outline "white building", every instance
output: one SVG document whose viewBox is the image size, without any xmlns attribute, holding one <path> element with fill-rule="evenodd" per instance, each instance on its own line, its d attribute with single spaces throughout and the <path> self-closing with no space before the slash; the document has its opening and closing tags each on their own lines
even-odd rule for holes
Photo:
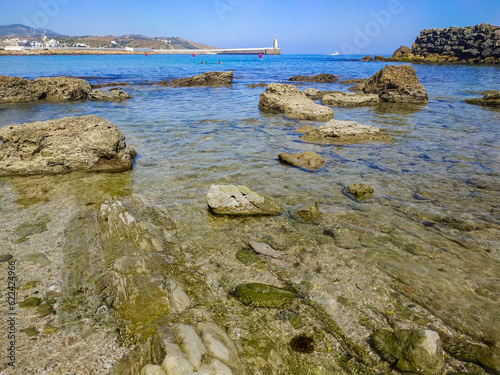
<svg viewBox="0 0 500 375">
<path fill-rule="evenodd" d="M 54 39 L 53 39 L 49 40 L 49 41 L 45 43 L 45 46 L 48 48 L 60 47 L 60 43 L 56 40 Z"/>
<path fill-rule="evenodd" d="M 273 44 L 273 49 L 279 49 L 278 45 L 277 34 L 275 34 L 275 38 Z"/>
</svg>

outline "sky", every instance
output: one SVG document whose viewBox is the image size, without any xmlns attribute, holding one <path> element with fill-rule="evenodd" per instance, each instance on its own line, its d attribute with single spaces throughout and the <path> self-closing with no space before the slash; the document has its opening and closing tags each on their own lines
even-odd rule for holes
<svg viewBox="0 0 500 375">
<path fill-rule="evenodd" d="M 150 36 L 177 36 L 193 41 L 221 48 L 271 47 L 276 33 L 283 54 L 325 54 L 337 51 L 343 54 L 390 54 L 402 45 L 411 46 L 421 29 L 471 26 L 484 22 L 500 26 L 500 0 L 398 0 L 239 0 L 14 0 L 0 0 L 0 25 L 15 24 L 24 24 L 31 27 L 49 29 L 62 34 L 73 35 L 113 35 L 142 34 Z"/>
</svg>

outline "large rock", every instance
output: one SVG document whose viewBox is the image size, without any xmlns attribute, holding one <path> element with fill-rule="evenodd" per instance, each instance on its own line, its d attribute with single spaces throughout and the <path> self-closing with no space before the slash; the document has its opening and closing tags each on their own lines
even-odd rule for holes
<svg viewBox="0 0 500 375">
<path fill-rule="evenodd" d="M 46 99 L 52 101 L 66 101 L 87 99 L 92 89 L 88 82 L 82 79 L 67 77 L 43 78 L 38 78 L 32 81 L 18 77 L 0 76 L 0 102 L 26 102 Z"/>
<path fill-rule="evenodd" d="M 418 330 L 402 329 L 395 331 L 387 329 L 379 329 L 374 332 L 371 338 L 376 348 L 387 362 L 394 365 L 401 371 L 406 372 L 417 373 L 425 375 L 437 375 L 442 373 L 444 366 L 442 344 L 439 336 L 436 332 L 428 330 Z"/>
<path fill-rule="evenodd" d="M 465 102 L 472 104 L 486 106 L 500 106 L 500 91 L 488 91 L 490 92 L 486 92 L 483 98 L 478 98 L 466 99 Z"/>
<path fill-rule="evenodd" d="M 207 197 L 208 205 L 212 212 L 223 215 L 273 215 L 280 214 L 282 210 L 280 206 L 268 198 L 254 192 L 245 186 L 225 185 L 212 185 L 209 190 Z"/>
<path fill-rule="evenodd" d="M 331 92 L 322 96 L 321 101 L 323 104 L 338 107 L 354 107 L 372 105 L 377 105 L 380 101 L 378 94 L 358 94 L 343 92 L 337 91 L 339 92 Z"/>
<path fill-rule="evenodd" d="M 310 151 L 306 151 L 306 152 L 298 154 L 298 153 L 293 154 L 281 153 L 278 156 L 279 160 L 283 163 L 298 167 L 309 169 L 316 169 L 320 167 L 324 162 L 323 158 L 319 154 Z"/>
<path fill-rule="evenodd" d="M 191 77 L 176 79 L 171 80 L 173 81 L 162 81 L 157 84 L 162 85 L 176 87 L 205 86 L 215 86 L 228 85 L 232 84 L 233 78 L 233 71 L 219 72 L 221 71 L 214 71 L 212 72 L 207 72 Z"/>
<path fill-rule="evenodd" d="M 363 92 L 369 94 L 379 94 L 381 102 L 416 103 L 428 103 L 428 96 L 423 85 L 420 84 L 415 71 L 413 67 L 406 65 L 395 66 L 387 65 L 384 68 L 369 78 L 362 88 Z"/>
<path fill-rule="evenodd" d="M 493 347 L 488 347 L 470 343 L 463 340 L 452 338 L 447 338 L 444 342 L 444 350 L 454 357 L 467 362 L 472 362 L 484 368 L 490 373 L 497 375 L 500 375 L 500 348 L 492 346 Z"/>
<path fill-rule="evenodd" d="M 259 108 L 263 111 L 284 113 L 286 117 L 294 119 L 320 121 L 326 121 L 333 118 L 333 112 L 331 108 L 324 106 L 315 103 L 296 87 L 291 85 L 285 84 L 271 83 L 264 92 L 260 95 Z"/>
<path fill-rule="evenodd" d="M 364 125 L 360 124 L 355 121 L 348 121 L 332 120 L 317 128 L 303 135 L 300 139 L 307 142 L 325 144 L 339 144 L 362 143 L 377 141 L 389 142 L 393 141 L 392 137 L 384 131 L 372 126 Z"/>
<path fill-rule="evenodd" d="M 331 74 L 317 74 L 319 75 L 311 76 L 306 76 L 302 75 L 294 76 L 289 79 L 289 81 L 308 82 L 329 83 L 337 82 L 338 81 L 337 77 Z"/>
<path fill-rule="evenodd" d="M 106 120 L 97 116 L 89 116 L 73 117 L 29 123 L 8 125 L 0 129 L 0 140 L 4 143 L 0 144 L 0 176 L 17 175 L 52 174 L 69 173 L 75 171 L 95 172 L 100 171 L 117 172 L 131 169 L 136 152 L 132 147 L 126 145 L 124 136 L 117 127 Z"/>
<path fill-rule="evenodd" d="M 89 96 L 90 101 L 91 100 L 98 101 L 115 101 L 126 100 L 132 98 L 126 92 L 119 90 L 108 91 L 98 90 L 92 90 L 92 91 Z"/>
</svg>

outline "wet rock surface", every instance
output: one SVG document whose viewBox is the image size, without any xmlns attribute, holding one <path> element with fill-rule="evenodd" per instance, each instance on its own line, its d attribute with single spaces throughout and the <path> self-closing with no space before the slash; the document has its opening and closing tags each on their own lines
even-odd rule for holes
<svg viewBox="0 0 500 375">
<path fill-rule="evenodd" d="M 233 71 L 228 71 L 224 72 L 220 71 L 215 71 L 211 72 L 207 72 L 191 77 L 175 79 L 171 81 L 163 81 L 156 83 L 159 85 L 175 87 L 181 87 L 204 86 L 223 86 L 232 84 L 233 80 Z"/>
<path fill-rule="evenodd" d="M 73 117 L 22 124 L 14 124 L 0 129 L 0 176 L 17 175 L 58 174 L 79 171 L 97 172 L 106 171 L 112 172 L 128 170 L 132 168 L 132 161 L 136 155 L 135 150 L 126 144 L 124 136 L 117 127 L 105 119 L 95 116 L 84 116 L 80 117 Z"/>
<path fill-rule="evenodd" d="M 277 158 L 283 163 L 297 167 L 309 169 L 313 170 L 318 168 L 324 163 L 324 159 L 318 154 L 314 152 L 310 151 L 306 151 L 306 152 L 298 154 L 299 153 L 290 154 L 284 153 L 280 153 Z"/>
<path fill-rule="evenodd" d="M 327 94 L 321 96 L 321 102 L 326 105 L 338 107 L 355 107 L 362 106 L 375 105 L 380 102 L 379 95 L 375 94 L 358 94 L 342 92 L 331 92 Z"/>
<path fill-rule="evenodd" d="M 338 78 L 335 76 L 331 74 L 323 73 L 324 74 L 320 74 L 313 76 L 308 76 L 302 75 L 294 76 L 289 79 L 289 81 L 302 82 L 309 82 L 326 83 L 330 83 L 337 82 Z"/>
<path fill-rule="evenodd" d="M 100 90 L 91 90 L 93 91 L 89 94 L 89 98 L 90 100 L 99 101 L 117 101 L 129 99 L 133 98 L 126 93 L 126 92 L 119 90 L 106 91 Z"/>
<path fill-rule="evenodd" d="M 465 102 L 471 104 L 479 105 L 484 106 L 500 106 L 500 91 L 489 91 L 485 93 L 484 94 L 483 98 L 476 98 L 466 99 Z"/>
<path fill-rule="evenodd" d="M 386 142 L 391 142 L 393 138 L 384 131 L 372 126 L 363 125 L 353 121 L 331 120 L 317 128 L 301 136 L 300 139 L 307 142 L 325 144 L 339 144 L 362 143 L 379 141 Z"/>
<path fill-rule="evenodd" d="M 316 104 L 295 86 L 284 84 L 271 83 L 264 92 L 260 95 L 259 106 L 260 110 L 266 112 L 283 113 L 287 118 L 302 120 L 325 121 L 333 118 L 333 111 L 328 107 Z"/>
</svg>

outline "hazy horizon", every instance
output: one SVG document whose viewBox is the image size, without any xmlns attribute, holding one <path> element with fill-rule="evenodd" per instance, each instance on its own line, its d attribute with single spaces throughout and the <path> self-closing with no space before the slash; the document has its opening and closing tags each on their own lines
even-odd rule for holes
<svg viewBox="0 0 500 375">
<path fill-rule="evenodd" d="M 27 0 L 20 2 L 1 0 L 0 25 L 23 24 L 32 27 L 49 29 L 56 32 L 73 36 L 84 35 L 114 35 L 143 34 L 151 37 L 174 36 L 221 48 L 271 47 L 276 33 L 283 54 L 324 54 L 338 51 L 343 54 L 389 54 L 402 45 L 411 46 L 421 29 L 472 26 L 483 22 L 500 25 L 500 2 L 496 0 L 480 0 L 478 6 L 471 7 L 469 0 L 439 1 L 422 0 L 416 4 L 410 0 L 377 0 L 346 4 L 340 1 L 318 0 L 313 3 L 297 0 L 286 1 L 240 0 L 188 0 L 166 1 L 155 0 L 141 3 L 129 0 L 88 0 L 84 1 L 68 0 Z"/>
</svg>

